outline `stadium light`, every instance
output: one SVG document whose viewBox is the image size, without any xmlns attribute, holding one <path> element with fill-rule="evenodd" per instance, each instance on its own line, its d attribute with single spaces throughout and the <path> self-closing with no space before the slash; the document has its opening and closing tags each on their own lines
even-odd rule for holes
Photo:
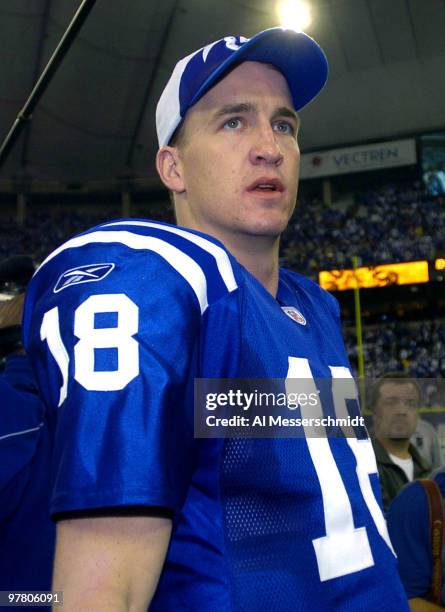
<svg viewBox="0 0 445 612">
<path fill-rule="evenodd" d="M 307 3 L 299 0 L 281 0 L 277 6 L 277 11 L 279 19 L 279 25 L 284 28 L 294 30 L 298 32 L 305 30 L 311 24 L 312 20 L 310 8 Z"/>
</svg>

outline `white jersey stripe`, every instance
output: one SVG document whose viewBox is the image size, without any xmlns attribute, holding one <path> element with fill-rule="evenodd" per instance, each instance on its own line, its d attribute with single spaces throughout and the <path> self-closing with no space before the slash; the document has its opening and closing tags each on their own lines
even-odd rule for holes
<svg viewBox="0 0 445 612">
<path fill-rule="evenodd" d="M 217 266 L 223 281 L 229 292 L 233 291 L 237 288 L 237 284 L 234 275 L 232 266 L 229 257 L 224 249 L 209 240 L 180 228 L 172 226 L 168 226 L 154 222 L 146 221 L 120 221 L 116 222 L 106 223 L 101 227 L 107 227 L 119 225 L 129 225 L 145 227 L 151 227 L 175 234 L 185 238 L 209 253 L 215 258 Z"/>
<path fill-rule="evenodd" d="M 29 433 L 40 430 L 43 427 L 43 423 L 40 423 L 38 427 L 36 427 L 16 432 L 15 432 L 1 436 L 0 437 L 0 441 L 3 440 L 13 437 L 26 434 Z"/>
<path fill-rule="evenodd" d="M 62 252 L 68 249 L 81 247 L 87 244 L 98 243 L 120 243 L 136 250 L 152 250 L 163 258 L 186 280 L 193 290 L 200 304 L 201 314 L 205 311 L 208 305 L 207 292 L 207 283 L 205 275 L 200 266 L 189 256 L 167 242 L 158 238 L 131 233 L 123 230 L 117 231 L 98 231 L 76 237 L 66 242 L 50 254 L 42 263 L 37 272 L 52 259 Z"/>
</svg>

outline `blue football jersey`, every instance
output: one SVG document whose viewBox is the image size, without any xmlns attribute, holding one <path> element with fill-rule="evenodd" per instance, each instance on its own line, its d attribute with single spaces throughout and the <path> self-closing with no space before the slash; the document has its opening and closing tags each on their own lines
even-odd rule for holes
<svg viewBox="0 0 445 612">
<path fill-rule="evenodd" d="M 400 576 L 408 598 L 429 598 L 433 577 L 433 564 L 430 515 L 431 513 L 426 492 L 422 485 L 417 479 L 404 486 L 390 504 L 387 514 L 389 532 L 398 556 L 398 564 Z M 434 475 L 434 479 L 439 487 L 443 499 L 445 499 L 445 474 L 443 468 Z M 442 576 L 441 605 L 445 606 L 445 550 L 442 549 Z"/>
<path fill-rule="evenodd" d="M 24 340 L 48 406 L 58 415 L 52 514 L 60 516 L 69 511 L 138 505 L 168 508 L 173 514 L 173 532 L 166 561 L 150 610 L 162 611 L 293 610 L 408 610 L 381 508 L 375 459 L 368 439 L 329 438 L 194 438 L 194 384 L 196 379 L 332 379 L 332 402 L 345 403 L 336 390 L 336 379 L 351 377 L 340 329 L 338 305 L 332 296 L 302 276 L 281 269 L 276 300 L 217 240 L 198 232 L 155 222 L 126 220 L 103 224 L 66 242 L 44 261 L 29 287 L 24 313 Z"/>
<path fill-rule="evenodd" d="M 51 591 L 51 583 L 55 536 L 55 529 L 50 517 L 49 506 L 51 491 L 51 457 L 53 446 L 53 430 L 46 414 L 45 406 L 39 397 L 33 373 L 26 355 L 7 356 L 5 370 L 0 376 L 0 582 L 0 591 Z M 27 610 L 26 606 L 17 606 L 21 610 Z M 49 606 L 40 609 L 50 610 Z"/>
</svg>

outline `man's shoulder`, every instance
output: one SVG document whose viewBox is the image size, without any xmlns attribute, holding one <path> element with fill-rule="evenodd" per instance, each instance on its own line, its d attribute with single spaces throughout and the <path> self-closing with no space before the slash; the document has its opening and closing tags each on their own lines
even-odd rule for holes
<svg viewBox="0 0 445 612">
<path fill-rule="evenodd" d="M 374 436 L 371 439 L 372 444 L 377 463 L 382 464 L 394 465 L 389 456 L 386 450 L 379 440 Z"/>
<path fill-rule="evenodd" d="M 425 490 L 418 478 L 414 480 L 403 485 L 403 486 L 391 502 L 388 509 L 388 520 L 393 523 L 401 513 L 405 514 L 421 516 L 427 508 L 427 495 Z"/>
<path fill-rule="evenodd" d="M 118 275 L 121 282 L 135 284 L 145 291 L 144 278 L 157 279 L 155 284 L 151 283 L 150 290 L 154 290 L 158 287 L 187 285 L 195 293 L 203 312 L 210 300 L 237 289 L 236 270 L 237 263 L 223 245 L 211 237 L 199 232 L 160 222 L 136 219 L 123 219 L 98 225 L 72 238 L 53 251 L 42 263 L 35 276 L 39 284 L 52 289 L 56 293 L 64 291 L 69 287 L 99 282 L 112 275 L 116 285 Z"/>
<path fill-rule="evenodd" d="M 428 461 L 417 449 L 411 442 L 409 445 L 409 452 L 413 460 L 414 466 L 415 478 L 423 478 L 427 476 L 431 471 L 431 465 Z"/>
<path fill-rule="evenodd" d="M 438 485 L 444 499 L 445 499 L 445 468 L 442 467 L 434 472 L 432 475 L 432 477 Z"/>
<path fill-rule="evenodd" d="M 75 259 L 78 254 L 93 250 L 103 253 L 112 251 L 118 256 L 137 257 L 143 254 L 150 256 L 155 254 L 172 264 L 186 262 L 188 258 L 202 266 L 203 270 L 213 265 L 230 286 L 234 266 L 236 262 L 221 242 L 212 237 L 197 231 L 165 223 L 148 220 L 136 219 L 121 219 L 95 226 L 70 239 L 54 250 L 44 261 L 41 267 L 56 259 L 68 258 Z"/>
<path fill-rule="evenodd" d="M 403 507 L 407 507 L 414 511 L 414 504 L 423 504 L 426 498 L 426 492 L 419 479 L 416 479 L 404 485 L 397 496 L 397 504 L 391 504 L 393 505 Z M 445 499 L 445 469 L 442 468 L 436 471 L 431 477 L 437 484 L 441 493 L 443 498 Z"/>
<path fill-rule="evenodd" d="M 295 283 L 309 291 L 319 294 L 327 293 L 316 283 L 309 278 L 295 271 L 291 270 L 287 268 L 280 268 L 280 272 L 284 279 L 288 282 Z"/>
<path fill-rule="evenodd" d="M 40 321 L 44 314 L 59 306 L 72 313 L 84 302 L 90 298 L 98 301 L 100 295 L 111 304 L 120 296 L 158 317 L 167 313 L 170 321 L 189 320 L 196 322 L 198 317 L 202 316 L 210 305 L 235 292 L 238 287 L 238 265 L 221 243 L 204 234 L 172 225 L 146 220 L 124 219 L 102 224 L 72 238 L 53 251 L 41 264 L 28 287 L 24 310 L 23 333 L 26 347 L 33 317 Z"/>
<path fill-rule="evenodd" d="M 38 395 L 38 390 L 37 385 L 28 356 L 25 354 L 11 354 L 7 356 L 6 355 L 4 371 L 0 374 L 0 379 L 4 380 L 18 391 L 29 393 L 33 395 Z"/>
<path fill-rule="evenodd" d="M 419 416 L 416 427 L 415 434 L 423 435 L 427 435 L 433 437 L 437 437 L 437 432 L 434 426 L 428 421 L 420 417 Z"/>
</svg>

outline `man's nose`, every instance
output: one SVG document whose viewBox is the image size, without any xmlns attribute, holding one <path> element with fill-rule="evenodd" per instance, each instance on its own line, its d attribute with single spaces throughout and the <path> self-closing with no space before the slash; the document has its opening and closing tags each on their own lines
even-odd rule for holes
<svg viewBox="0 0 445 612">
<path fill-rule="evenodd" d="M 280 165 L 283 159 L 283 155 L 272 126 L 269 125 L 265 126 L 259 126 L 255 131 L 255 138 L 250 151 L 250 159 L 253 164 L 257 165 L 263 163 L 274 165 Z"/>
<path fill-rule="evenodd" d="M 403 400 L 399 400 L 394 404 L 394 409 L 397 414 L 402 414 L 404 415 L 409 413 L 410 412 L 410 408 Z"/>
</svg>

